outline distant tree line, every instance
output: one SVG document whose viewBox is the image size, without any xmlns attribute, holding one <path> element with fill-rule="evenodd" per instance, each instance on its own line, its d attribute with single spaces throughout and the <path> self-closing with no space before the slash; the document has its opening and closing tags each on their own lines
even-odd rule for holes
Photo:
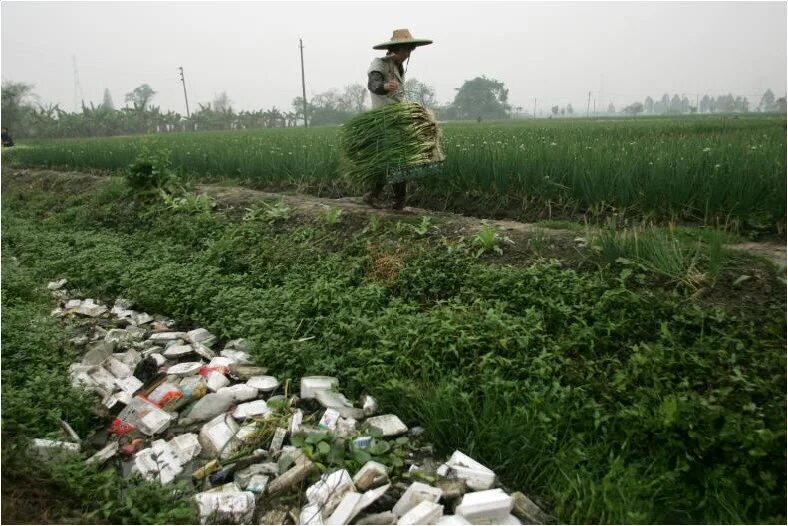
<svg viewBox="0 0 788 526">
<path fill-rule="evenodd" d="M 68 112 L 56 105 L 39 103 L 30 84 L 5 81 L 2 86 L 2 125 L 10 129 L 15 137 L 35 137 L 46 138 L 104 136 L 191 131 L 293 127 L 304 125 L 304 106 L 302 97 L 294 97 L 290 109 L 282 110 L 277 108 L 235 111 L 225 91 L 215 96 L 213 102 L 199 103 L 197 110 L 188 116 L 172 111 L 163 112 L 152 102 L 157 92 L 146 83 L 136 87 L 124 97 L 125 106 L 116 110 L 109 90 L 105 90 L 101 105 L 83 104 L 80 111 Z M 481 76 L 464 82 L 451 103 L 439 104 L 433 88 L 415 79 L 409 79 L 404 86 L 406 99 L 418 102 L 432 109 L 440 120 L 495 120 L 511 118 L 513 110 L 520 111 L 521 107 L 513 108 L 508 100 L 509 91 L 502 81 Z M 786 97 L 776 98 L 771 90 L 767 90 L 756 107 L 752 107 L 746 97 L 726 95 L 691 100 L 686 96 L 664 94 L 658 101 L 648 97 L 643 102 L 635 102 L 622 109 L 620 115 L 676 115 L 702 113 L 786 112 Z M 361 84 L 351 84 L 340 90 L 334 89 L 314 95 L 306 103 L 306 119 L 309 126 L 339 125 L 366 109 L 368 90 Z M 563 107 L 556 105 L 550 108 L 550 116 L 575 116 L 575 111 L 570 103 Z M 611 102 L 602 114 L 613 115 L 618 113 Z"/>
<path fill-rule="evenodd" d="M 197 109 L 188 116 L 172 111 L 164 112 L 152 102 L 157 92 L 146 83 L 136 87 L 124 97 L 125 106 L 116 109 L 110 92 L 106 88 L 100 105 L 82 103 L 80 111 L 66 111 L 56 104 L 41 104 L 34 93 L 32 84 L 5 81 L 2 86 L 2 125 L 10 129 L 15 137 L 51 138 L 125 135 L 184 131 L 246 129 L 304 126 L 304 106 L 302 97 L 295 97 L 289 109 L 281 110 L 276 107 L 266 110 L 234 111 L 229 96 L 224 92 L 215 96 L 213 101 L 198 104 Z M 508 90 L 502 82 L 482 76 L 465 82 L 457 91 L 453 103 L 439 105 L 433 88 L 415 79 L 409 79 L 404 86 L 406 99 L 418 102 L 434 110 L 442 120 L 506 119 L 510 116 L 512 108 L 508 102 Z M 334 89 L 314 95 L 306 103 L 306 119 L 309 126 L 335 125 L 345 122 L 366 108 L 368 93 L 366 86 L 352 83 L 341 90 Z"/>
<path fill-rule="evenodd" d="M 643 103 L 639 102 L 632 103 L 621 111 L 626 115 L 675 115 L 701 113 L 705 114 L 712 113 L 745 113 L 753 111 L 771 113 L 786 113 L 786 97 L 776 99 L 772 91 L 768 88 L 757 106 L 752 107 L 747 97 L 737 96 L 730 94 L 714 97 L 706 94 L 702 98 L 692 101 L 686 95 L 681 97 L 677 93 L 671 97 L 666 93 L 657 101 L 648 96 Z"/>
</svg>

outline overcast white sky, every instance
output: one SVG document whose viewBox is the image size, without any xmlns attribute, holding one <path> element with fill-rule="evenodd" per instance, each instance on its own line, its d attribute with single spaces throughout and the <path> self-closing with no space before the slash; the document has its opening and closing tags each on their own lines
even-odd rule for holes
<svg viewBox="0 0 788 526">
<path fill-rule="evenodd" d="M 569 102 L 584 111 L 589 90 L 599 109 L 611 101 L 619 107 L 650 95 L 657 99 L 663 92 L 686 94 L 694 101 L 695 93 L 746 95 L 755 106 L 766 87 L 783 97 L 786 91 L 786 2 L 771 2 L 309 2 L 17 2 L 4 0 L 1 5 L 2 79 L 32 83 L 42 102 L 60 103 L 63 109 L 74 109 L 74 56 L 85 101 L 100 103 L 105 87 L 110 90 L 116 107 L 123 106 L 125 94 L 145 82 L 158 92 L 153 102 L 165 110 L 186 111 L 177 68 L 183 65 L 191 108 L 225 90 L 236 109 L 289 108 L 293 98 L 302 93 L 298 39 L 304 40 L 307 96 L 355 82 L 365 83 L 368 64 L 378 53 L 371 46 L 388 40 L 394 28 L 409 28 L 416 37 L 433 39 L 436 43 L 413 51 L 407 76 L 433 85 L 441 102 L 449 102 L 462 82 L 483 74 L 504 82 L 510 91 L 510 103 L 531 110 L 536 97 L 539 109 Z"/>
</svg>

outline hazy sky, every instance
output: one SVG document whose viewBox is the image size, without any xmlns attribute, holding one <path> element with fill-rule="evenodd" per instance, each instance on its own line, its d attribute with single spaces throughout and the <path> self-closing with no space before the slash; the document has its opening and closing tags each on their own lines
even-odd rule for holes
<svg viewBox="0 0 788 526">
<path fill-rule="evenodd" d="M 163 108 L 186 113 L 178 67 L 183 65 L 191 109 L 226 90 L 235 109 L 289 108 L 293 98 L 302 92 L 298 39 L 304 40 L 307 96 L 356 82 L 366 83 L 366 68 L 378 53 L 371 46 L 388 40 L 394 28 L 409 28 L 414 36 L 433 39 L 436 43 L 413 51 L 407 75 L 435 87 L 439 101 L 449 102 L 463 81 L 482 75 L 503 81 L 510 90 L 510 103 L 531 110 L 535 97 L 541 110 L 571 102 L 578 111 L 585 111 L 589 90 L 599 109 L 612 101 L 618 107 L 649 96 L 657 98 L 666 92 L 684 94 L 694 100 L 695 93 L 716 95 L 729 92 L 747 96 L 755 106 L 766 87 L 783 97 L 786 91 L 786 2 L 375 2 L 1 2 L 2 79 L 32 83 L 41 101 L 60 103 L 63 109 L 74 110 L 74 55 L 84 99 L 100 103 L 105 87 L 110 89 L 116 108 L 124 105 L 124 95 L 145 82 L 158 92 L 152 101 Z"/>
</svg>

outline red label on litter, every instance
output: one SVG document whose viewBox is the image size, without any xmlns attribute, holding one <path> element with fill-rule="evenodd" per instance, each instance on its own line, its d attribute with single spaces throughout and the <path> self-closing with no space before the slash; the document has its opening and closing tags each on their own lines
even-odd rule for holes
<svg viewBox="0 0 788 526">
<path fill-rule="evenodd" d="M 227 366 L 202 366 L 199 371 L 200 376 L 204 377 L 208 377 L 212 372 L 218 372 L 222 374 L 226 374 L 229 369 Z"/>
<path fill-rule="evenodd" d="M 134 426 L 126 422 L 119 418 L 115 418 L 110 425 L 108 429 L 109 433 L 119 435 L 123 435 L 133 430 Z"/>
</svg>

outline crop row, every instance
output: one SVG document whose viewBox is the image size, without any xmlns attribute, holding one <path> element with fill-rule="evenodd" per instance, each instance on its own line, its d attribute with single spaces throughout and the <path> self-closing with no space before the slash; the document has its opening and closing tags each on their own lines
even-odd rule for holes
<svg viewBox="0 0 788 526">
<path fill-rule="evenodd" d="M 786 213 L 786 122 L 784 117 L 715 117 L 510 122 L 442 124 L 445 161 L 438 175 L 412 184 L 411 204 L 477 215 L 526 219 L 606 216 L 615 213 L 626 217 L 722 224 L 757 231 L 779 231 Z M 364 189 L 343 175 L 346 171 L 338 151 L 339 128 L 238 131 L 87 139 L 32 141 L 5 157 L 16 164 L 82 170 L 120 170 L 131 164 L 144 141 L 170 151 L 174 168 L 203 180 L 229 180 L 264 189 L 290 189 L 327 196 L 359 195 Z"/>
</svg>

